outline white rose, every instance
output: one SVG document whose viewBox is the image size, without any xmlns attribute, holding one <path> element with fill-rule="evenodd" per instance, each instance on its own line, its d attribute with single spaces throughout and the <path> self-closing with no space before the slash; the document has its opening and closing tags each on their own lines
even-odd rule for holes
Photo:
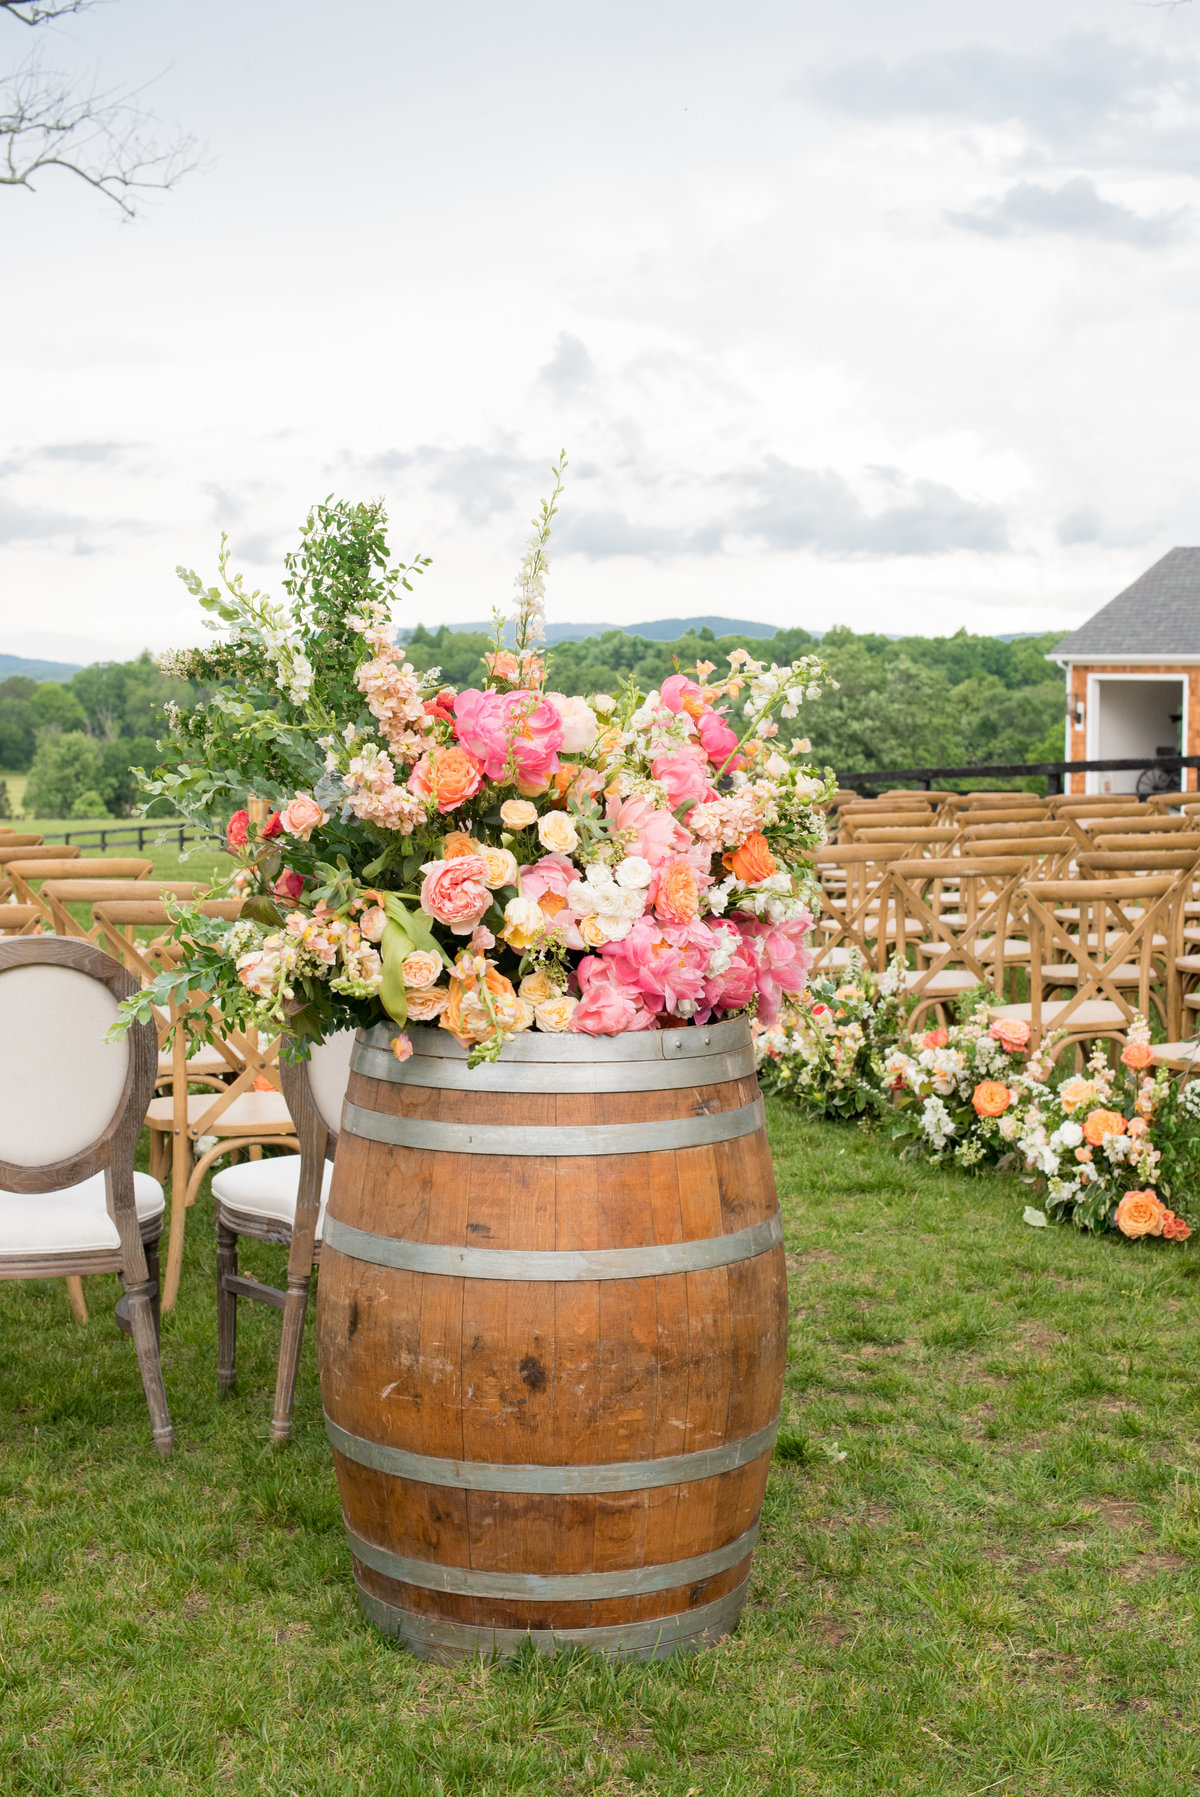
<svg viewBox="0 0 1200 1797">
<path fill-rule="evenodd" d="M 633 855 L 625 857 L 615 870 L 615 880 L 622 888 L 644 888 L 649 885 L 652 875 L 652 869 L 648 861 L 640 856 Z"/>
<path fill-rule="evenodd" d="M 549 693 L 545 696 L 558 712 L 562 720 L 564 729 L 562 748 L 565 753 L 570 754 L 585 752 L 592 746 L 599 732 L 599 723 L 594 711 L 582 697 L 564 695 L 560 693 Z"/>
<path fill-rule="evenodd" d="M 617 912 L 601 912 L 594 920 L 588 919 L 602 927 L 609 941 L 619 941 L 628 936 L 633 926 L 633 921 Z"/>
<path fill-rule="evenodd" d="M 602 919 L 599 915 L 592 914 L 584 917 L 579 926 L 579 932 L 586 946 L 593 948 L 600 948 L 611 939 Z"/>
<path fill-rule="evenodd" d="M 540 1030 L 550 1033 L 561 1033 L 569 1031 L 571 1016 L 579 1000 L 567 995 L 560 995 L 551 999 L 544 1000 L 536 1004 L 534 1008 L 537 1025 Z"/>
<path fill-rule="evenodd" d="M 578 832 L 574 821 L 566 812 L 550 811 L 538 817 L 537 834 L 541 843 L 548 851 L 567 854 L 578 845 Z"/>
<path fill-rule="evenodd" d="M 777 752 L 772 752 L 765 764 L 765 771 L 770 778 L 779 779 L 788 772 L 788 762 Z"/>
<path fill-rule="evenodd" d="M 1081 1126 L 1072 1120 L 1063 1123 L 1055 1133 L 1063 1145 L 1070 1148 L 1074 1148 L 1080 1145 L 1083 1139 L 1083 1131 Z"/>
<path fill-rule="evenodd" d="M 576 917 L 585 917 L 593 914 L 599 910 L 599 897 L 594 886 L 583 880 L 576 880 L 569 885 L 565 896 L 567 906 Z"/>
<path fill-rule="evenodd" d="M 646 899 L 646 889 L 635 889 L 624 892 L 618 888 L 605 898 L 601 905 L 601 910 L 605 913 L 611 912 L 619 917 L 634 921 L 642 915 Z"/>
<path fill-rule="evenodd" d="M 615 709 L 616 701 L 612 696 L 606 693 L 594 694 L 591 702 L 593 710 L 598 714 L 607 715 Z"/>
</svg>

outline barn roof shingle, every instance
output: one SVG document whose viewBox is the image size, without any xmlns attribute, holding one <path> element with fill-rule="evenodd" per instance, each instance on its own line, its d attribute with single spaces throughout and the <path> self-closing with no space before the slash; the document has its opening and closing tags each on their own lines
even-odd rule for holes
<svg viewBox="0 0 1200 1797">
<path fill-rule="evenodd" d="M 1200 547 L 1174 548 L 1088 621 L 1056 646 L 1051 656 L 1080 660 L 1134 656 L 1161 656 L 1165 659 L 1200 655 Z"/>
</svg>

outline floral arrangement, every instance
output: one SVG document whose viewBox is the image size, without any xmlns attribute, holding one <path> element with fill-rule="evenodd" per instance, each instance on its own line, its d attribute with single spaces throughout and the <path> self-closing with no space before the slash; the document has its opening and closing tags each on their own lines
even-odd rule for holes
<svg viewBox="0 0 1200 1797">
<path fill-rule="evenodd" d="M 200 994 L 226 1018 L 302 1040 L 383 1019 L 438 1025 L 470 1049 L 472 1062 L 493 1058 L 521 1030 L 611 1034 L 747 1012 L 769 1023 L 806 982 L 815 887 L 805 859 L 824 839 L 823 803 L 834 783 L 805 764 L 808 742 L 780 735 L 826 676 L 816 657 L 771 667 L 736 649 L 722 674 L 708 661 L 669 677 L 658 691 L 570 696 L 555 691 L 543 634 L 547 546 L 566 462 L 560 459 L 517 578 L 517 601 L 509 624 L 500 616 L 477 685 L 457 690 L 411 668 L 394 640 L 393 603 L 428 563 L 390 560 L 380 505 L 317 507 L 285 569 L 286 605 L 245 589 L 222 547 L 219 588 L 179 570 L 220 636 L 212 647 L 171 656 L 170 667 L 216 687 L 208 707 L 171 717 L 173 760 L 144 782 L 147 792 L 222 835 L 240 864 L 232 883 L 246 903 L 232 926 L 181 909 L 177 930 L 184 958 L 146 1000 Z"/>
<path fill-rule="evenodd" d="M 881 1115 L 892 1107 L 883 1074 L 883 1057 L 894 1045 L 905 1020 L 898 967 L 892 967 L 880 975 L 855 952 L 842 975 L 810 980 L 801 1003 L 788 1005 L 772 1024 L 756 1024 L 755 1036 L 760 1082 L 765 1090 L 790 1098 L 811 1114 L 833 1120 L 855 1120 Z"/>
<path fill-rule="evenodd" d="M 858 967 L 842 989 L 814 980 L 798 1005 L 758 1035 L 765 1084 L 825 1116 L 868 1120 L 886 1113 L 892 1118 L 894 1138 L 911 1152 L 968 1169 L 1017 1169 L 1043 1192 L 1046 1210 L 1091 1231 L 1113 1228 L 1132 1240 L 1150 1236 L 1183 1243 L 1193 1232 L 1188 1215 L 1200 1175 L 1200 1083 L 1179 1083 L 1161 1068 L 1152 1076 L 1149 1028 L 1140 1016 L 1130 1025 L 1117 1069 L 1110 1067 L 1103 1044 L 1097 1045 L 1083 1074 L 1060 1075 L 1051 1058 L 1058 1038 L 1048 1037 L 1032 1055 L 1028 1023 L 993 1016 L 981 1002 L 961 1021 L 905 1038 L 896 967 L 886 976 L 870 976 Z M 1029 1208 L 1026 1220 L 1044 1224 L 1045 1214 Z"/>
</svg>

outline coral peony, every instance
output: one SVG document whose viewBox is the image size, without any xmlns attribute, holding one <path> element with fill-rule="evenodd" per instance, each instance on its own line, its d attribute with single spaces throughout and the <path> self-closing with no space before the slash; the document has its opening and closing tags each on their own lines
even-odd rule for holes
<svg viewBox="0 0 1200 1797">
<path fill-rule="evenodd" d="M 619 982 L 640 992 L 650 1009 L 690 1017 L 701 1007 L 704 999 L 704 984 L 712 955 L 712 934 L 699 918 L 673 925 L 645 915 L 637 920 L 626 937 L 605 946 L 604 957 L 610 961 Z"/>
<path fill-rule="evenodd" d="M 572 1011 L 568 1027 L 573 1033 L 614 1034 L 654 1027 L 654 1015 L 646 1008 L 639 990 L 621 979 L 611 963 L 596 957 L 589 957 L 579 963 L 576 970 L 582 990 L 582 998 Z"/>
<path fill-rule="evenodd" d="M 606 808 L 606 815 L 612 835 L 624 837 L 628 854 L 635 855 L 655 868 L 667 855 L 685 850 L 692 838 L 670 812 L 656 807 L 646 797 L 639 795 L 623 799 L 609 799 Z"/>
<path fill-rule="evenodd" d="M 700 718 L 697 727 L 697 736 L 711 763 L 721 773 L 737 772 L 745 766 L 744 760 L 737 754 L 738 740 L 736 733 L 716 711 L 710 711 Z"/>
<path fill-rule="evenodd" d="M 737 880 L 747 886 L 754 886 L 771 877 L 777 870 L 777 863 L 760 831 L 754 830 L 745 839 L 737 849 L 723 857 L 725 867 L 732 872 Z"/>
<path fill-rule="evenodd" d="M 922 1037 L 922 1046 L 926 1049 L 932 1050 L 944 1047 L 949 1043 L 949 1030 L 943 1027 L 926 1031 Z"/>
<path fill-rule="evenodd" d="M 1110 1135 L 1124 1134 L 1126 1130 L 1126 1120 L 1121 1114 L 1103 1109 L 1097 1109 L 1088 1115 L 1083 1125 L 1085 1139 L 1092 1147 L 1097 1147 Z"/>
<path fill-rule="evenodd" d="M 1158 1236 L 1163 1234 L 1165 1221 L 1170 1214 L 1152 1189 L 1128 1191 L 1118 1205 L 1113 1219 L 1117 1228 L 1129 1238 L 1137 1239 L 1147 1235 Z"/>
<path fill-rule="evenodd" d="M 1186 1221 L 1168 1210 L 1164 1216 L 1162 1233 L 1165 1239 L 1180 1241 L 1185 1241 L 1190 1238 L 1192 1231 Z"/>
<path fill-rule="evenodd" d="M 241 848 L 247 846 L 249 838 L 248 830 L 249 820 L 248 810 L 243 809 L 233 813 L 228 822 L 226 834 L 228 845 L 232 848 Z"/>
<path fill-rule="evenodd" d="M 776 1020 L 784 993 L 796 994 L 804 990 L 814 954 L 803 939 L 812 928 L 812 917 L 806 915 L 780 924 L 772 924 L 762 920 L 738 918 L 734 920 L 753 954 L 756 964 L 759 1001 L 756 1015 L 759 1021 L 768 1025 Z"/>
<path fill-rule="evenodd" d="M 455 699 L 455 727 L 461 745 L 482 763 L 488 779 L 515 778 L 522 786 L 542 791 L 559 765 L 557 751 L 563 742 L 563 722 L 556 708 L 541 694 L 521 689 L 505 694 L 467 689 Z"/>
<path fill-rule="evenodd" d="M 696 682 L 681 674 L 676 674 L 667 678 L 662 684 L 660 694 L 662 705 L 677 715 L 685 712 L 694 719 L 702 718 L 706 709 L 706 702 L 703 690 Z"/>
<path fill-rule="evenodd" d="M 665 860 L 655 872 L 650 892 L 656 916 L 666 923 L 685 924 L 699 915 L 699 889 L 695 868 L 685 855 L 676 855 Z"/>
<path fill-rule="evenodd" d="M 972 1095 L 972 1103 L 977 1115 L 982 1118 L 995 1118 L 1003 1114 L 1012 1103 L 1012 1094 L 1007 1086 L 1000 1081 L 984 1080 L 976 1086 Z"/>
<path fill-rule="evenodd" d="M 413 768 L 407 783 L 409 790 L 420 797 L 434 802 L 439 813 L 449 812 L 475 796 L 483 785 L 482 765 L 476 758 L 460 747 L 451 746 L 432 750 L 421 756 Z"/>
<path fill-rule="evenodd" d="M 433 861 L 423 865 L 424 878 L 420 894 L 420 905 L 425 912 L 460 936 L 470 934 L 491 902 L 491 894 L 486 886 L 487 864 L 481 855 L 467 855 L 448 860 Z"/>
</svg>

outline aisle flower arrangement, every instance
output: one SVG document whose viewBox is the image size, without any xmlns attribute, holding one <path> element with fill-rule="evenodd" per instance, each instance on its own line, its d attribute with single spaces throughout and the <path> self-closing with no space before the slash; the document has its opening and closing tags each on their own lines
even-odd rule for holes
<svg viewBox="0 0 1200 1797">
<path fill-rule="evenodd" d="M 1191 1235 L 1200 1162 L 1200 1084 L 1174 1081 L 1164 1068 L 1152 1074 L 1149 1029 L 1140 1016 L 1130 1027 L 1116 1069 L 1098 1044 L 1082 1074 L 1069 1074 L 1052 1063 L 1053 1036 L 1031 1055 L 1029 1024 L 993 1016 L 984 1002 L 961 1021 L 906 1037 L 902 1005 L 892 999 L 900 969 L 879 977 L 856 967 L 840 989 L 814 979 L 803 998 L 757 1036 L 763 1083 L 818 1116 L 869 1120 L 886 1117 L 900 1150 L 969 1170 L 1014 1170 L 1037 1189 L 1046 1210 L 1026 1209 L 1027 1220 L 1041 1224 L 1049 1213 L 1090 1231 L 1113 1229 L 1130 1239 L 1149 1237 L 1184 1243 Z"/>
<path fill-rule="evenodd" d="M 807 742 L 785 731 L 827 676 L 816 657 L 771 667 L 736 649 L 721 672 L 710 661 L 676 672 L 657 691 L 569 696 L 553 689 L 553 661 L 543 641 L 547 544 L 561 489 L 561 460 L 520 569 L 512 620 L 500 617 L 477 683 L 458 689 L 409 665 L 395 639 L 393 603 L 427 564 L 391 561 L 380 505 L 319 506 L 286 564 L 286 604 L 246 590 L 222 551 L 220 587 L 180 570 L 219 636 L 213 646 L 171 657 L 170 667 L 216 687 L 208 707 L 173 717 L 169 759 L 145 788 L 223 838 L 240 863 L 232 884 L 246 902 L 232 926 L 182 910 L 178 928 L 185 959 L 146 999 L 202 997 L 223 1017 L 301 1040 L 384 1019 L 438 1025 L 468 1047 L 473 1061 L 496 1058 L 512 1035 L 528 1030 L 609 1035 L 749 1013 L 768 1023 L 806 985 L 814 889 L 806 858 L 825 839 L 822 803 L 833 783 L 806 765 Z M 250 793 L 267 815 L 252 823 Z"/>
</svg>

